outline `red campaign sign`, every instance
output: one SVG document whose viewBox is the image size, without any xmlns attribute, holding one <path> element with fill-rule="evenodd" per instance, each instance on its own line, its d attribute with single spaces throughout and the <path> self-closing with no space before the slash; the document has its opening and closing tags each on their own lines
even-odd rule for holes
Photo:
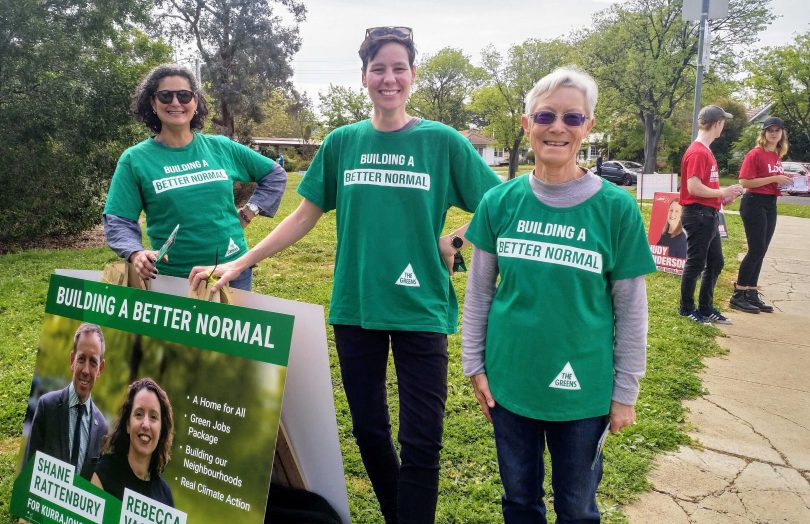
<svg viewBox="0 0 810 524">
<path fill-rule="evenodd" d="M 686 259 L 686 235 L 681 223 L 682 206 L 679 202 L 679 193 L 672 193 L 656 192 L 654 196 L 648 238 L 649 245 L 657 268 L 661 271 L 682 275 Z"/>
</svg>

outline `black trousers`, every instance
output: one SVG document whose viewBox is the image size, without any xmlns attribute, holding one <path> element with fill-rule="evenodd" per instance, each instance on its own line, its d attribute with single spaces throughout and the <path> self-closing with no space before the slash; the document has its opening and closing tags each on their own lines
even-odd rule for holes
<svg viewBox="0 0 810 524">
<path fill-rule="evenodd" d="M 701 284 L 697 309 L 702 313 L 707 314 L 713 309 L 713 295 L 717 279 L 724 265 L 721 241 L 718 231 L 719 213 L 717 209 L 699 204 L 689 204 L 683 207 L 682 224 L 687 236 L 687 257 L 681 282 L 680 314 L 688 315 L 695 309 L 694 294 L 698 277 L 702 274 Z"/>
<path fill-rule="evenodd" d="M 447 336 L 443 333 L 387 330 L 372 330 L 350 325 L 333 325 L 343 383 L 352 419 L 353 431 L 362 459 L 386 522 L 411 523 L 434 523 L 438 492 L 439 461 L 447 392 Z M 386 373 L 390 343 L 395 365 L 399 398 L 399 425 L 398 440 L 401 450 L 401 465 L 392 440 L 389 411 L 386 392 Z"/>
<path fill-rule="evenodd" d="M 775 230 L 777 218 L 777 197 L 773 195 L 758 194 L 748 192 L 741 198 L 740 212 L 747 239 L 748 251 L 741 263 L 739 269 L 737 283 L 741 286 L 753 287 L 757 286 L 762 264 Z"/>
</svg>

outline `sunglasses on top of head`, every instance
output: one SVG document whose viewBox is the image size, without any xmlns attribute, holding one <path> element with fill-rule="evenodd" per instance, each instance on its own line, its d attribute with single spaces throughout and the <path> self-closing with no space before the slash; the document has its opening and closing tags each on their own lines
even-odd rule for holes
<svg viewBox="0 0 810 524">
<path fill-rule="evenodd" d="M 376 39 L 388 36 L 393 36 L 401 39 L 412 40 L 412 29 L 409 27 L 400 27 L 386 26 L 384 27 L 380 27 L 368 28 L 366 31 L 366 38 Z"/>
<path fill-rule="evenodd" d="M 154 95 L 161 103 L 170 104 L 176 95 L 177 99 L 180 104 L 188 104 L 194 99 L 194 93 L 189 90 L 182 89 L 180 90 L 164 90 L 156 91 Z"/>
<path fill-rule="evenodd" d="M 588 120 L 587 116 L 583 114 L 572 112 L 561 114 L 562 118 L 562 122 L 567 126 L 572 127 L 580 127 Z M 556 120 L 557 114 L 551 111 L 539 111 L 530 114 L 534 122 L 539 125 L 550 125 Z"/>
</svg>

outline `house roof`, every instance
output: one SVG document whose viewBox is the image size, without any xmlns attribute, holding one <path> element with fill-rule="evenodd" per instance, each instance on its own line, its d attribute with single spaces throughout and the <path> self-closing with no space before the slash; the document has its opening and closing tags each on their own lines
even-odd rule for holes
<svg viewBox="0 0 810 524">
<path fill-rule="evenodd" d="M 475 130 L 461 130 L 460 133 L 467 138 L 474 145 L 479 145 L 484 146 L 492 144 L 496 142 L 496 140 L 481 133 Z"/>
<path fill-rule="evenodd" d="M 769 114 L 770 110 L 773 106 L 775 102 L 768 102 L 767 104 L 754 108 L 750 109 L 746 112 L 746 116 L 748 123 L 753 123 L 763 121 Z"/>
</svg>

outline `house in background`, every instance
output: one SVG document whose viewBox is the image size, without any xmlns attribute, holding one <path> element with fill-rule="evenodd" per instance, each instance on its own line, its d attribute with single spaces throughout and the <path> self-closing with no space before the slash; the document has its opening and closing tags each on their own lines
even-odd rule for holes
<svg viewBox="0 0 810 524">
<path fill-rule="evenodd" d="M 577 154 L 577 161 L 584 165 L 595 164 L 597 157 L 601 151 L 609 152 L 609 146 L 610 136 L 601 132 L 591 132 L 583 141 Z M 605 155 L 604 160 L 609 159 L 608 155 Z"/>
<path fill-rule="evenodd" d="M 770 112 L 774 105 L 774 102 L 770 102 L 760 107 L 749 109 L 746 113 L 747 120 L 749 124 L 760 124 L 766 119 L 771 116 Z"/>
<path fill-rule="evenodd" d="M 476 150 L 488 165 L 493 166 L 508 164 L 509 160 L 509 156 L 505 149 L 496 147 L 496 140 L 481 133 L 475 130 L 464 130 L 459 132 L 468 139 Z"/>
</svg>

